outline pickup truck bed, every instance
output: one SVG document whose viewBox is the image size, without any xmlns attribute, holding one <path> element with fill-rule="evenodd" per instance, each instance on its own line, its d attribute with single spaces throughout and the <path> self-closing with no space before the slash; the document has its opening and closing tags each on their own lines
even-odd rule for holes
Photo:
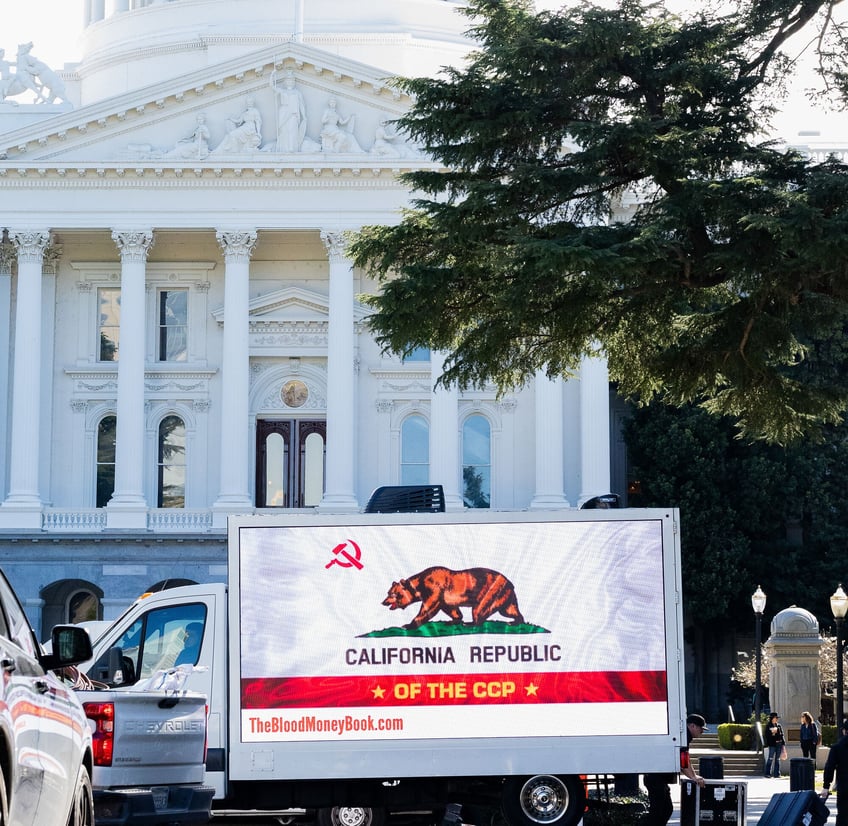
<svg viewBox="0 0 848 826">
<path fill-rule="evenodd" d="M 207 705 L 205 695 L 190 692 L 153 691 L 128 689 L 79 691 L 79 696 L 93 729 L 95 763 L 93 777 L 96 824 L 108 826 L 205 823 L 209 821 L 213 789 L 203 785 L 206 739 Z"/>
</svg>

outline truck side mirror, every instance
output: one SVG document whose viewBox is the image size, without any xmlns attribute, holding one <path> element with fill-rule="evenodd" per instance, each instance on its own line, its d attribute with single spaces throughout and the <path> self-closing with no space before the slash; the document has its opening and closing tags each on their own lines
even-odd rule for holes
<svg viewBox="0 0 848 826">
<path fill-rule="evenodd" d="M 73 625 L 59 625 L 52 628 L 51 639 L 52 653 L 41 658 L 42 666 L 47 670 L 53 670 L 65 667 L 72 666 L 91 658 L 93 652 L 90 637 L 86 629 Z"/>
</svg>

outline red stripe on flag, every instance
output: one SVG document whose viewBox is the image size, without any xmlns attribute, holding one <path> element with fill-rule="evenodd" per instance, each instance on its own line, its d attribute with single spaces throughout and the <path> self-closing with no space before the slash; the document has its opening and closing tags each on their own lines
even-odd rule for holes
<svg viewBox="0 0 848 826">
<path fill-rule="evenodd" d="M 241 680 L 242 708 L 247 709 L 464 705 L 475 704 L 526 704 L 626 702 L 663 702 L 668 699 L 665 671 L 640 671 L 636 672 L 591 672 L 377 676 L 268 678 L 250 678 Z"/>
</svg>

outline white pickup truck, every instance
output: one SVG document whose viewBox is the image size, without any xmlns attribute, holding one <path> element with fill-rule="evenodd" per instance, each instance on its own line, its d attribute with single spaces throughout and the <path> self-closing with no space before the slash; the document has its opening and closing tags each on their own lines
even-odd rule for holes
<svg viewBox="0 0 848 826">
<path fill-rule="evenodd" d="M 77 687 L 77 693 L 93 731 L 93 785 L 95 820 L 98 826 L 148 826 L 208 823 L 214 788 L 204 785 L 207 720 L 207 703 L 205 695 L 179 690 L 117 688 L 113 689 L 84 688 Z"/>
</svg>

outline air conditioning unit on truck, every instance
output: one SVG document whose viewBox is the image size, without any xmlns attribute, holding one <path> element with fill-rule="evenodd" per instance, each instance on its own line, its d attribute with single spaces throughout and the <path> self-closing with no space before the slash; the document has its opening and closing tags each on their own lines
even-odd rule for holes
<svg viewBox="0 0 848 826">
<path fill-rule="evenodd" d="M 213 809 L 316 814 L 322 826 L 380 823 L 388 812 L 425 811 L 439 817 L 448 806 L 463 805 L 462 819 L 470 823 L 478 812 L 500 807 L 512 826 L 574 826 L 584 813 L 585 791 L 581 774 L 677 773 L 685 734 L 678 514 L 674 509 L 538 511 L 419 514 L 293 515 L 234 518 L 230 520 L 228 583 L 180 587 L 141 598 L 97 640 L 88 675 L 107 680 L 118 648 L 130 678 L 145 678 L 145 654 L 174 624 L 201 624 L 202 644 L 186 687 L 207 695 L 210 703 L 206 783 L 216 788 Z"/>
</svg>

